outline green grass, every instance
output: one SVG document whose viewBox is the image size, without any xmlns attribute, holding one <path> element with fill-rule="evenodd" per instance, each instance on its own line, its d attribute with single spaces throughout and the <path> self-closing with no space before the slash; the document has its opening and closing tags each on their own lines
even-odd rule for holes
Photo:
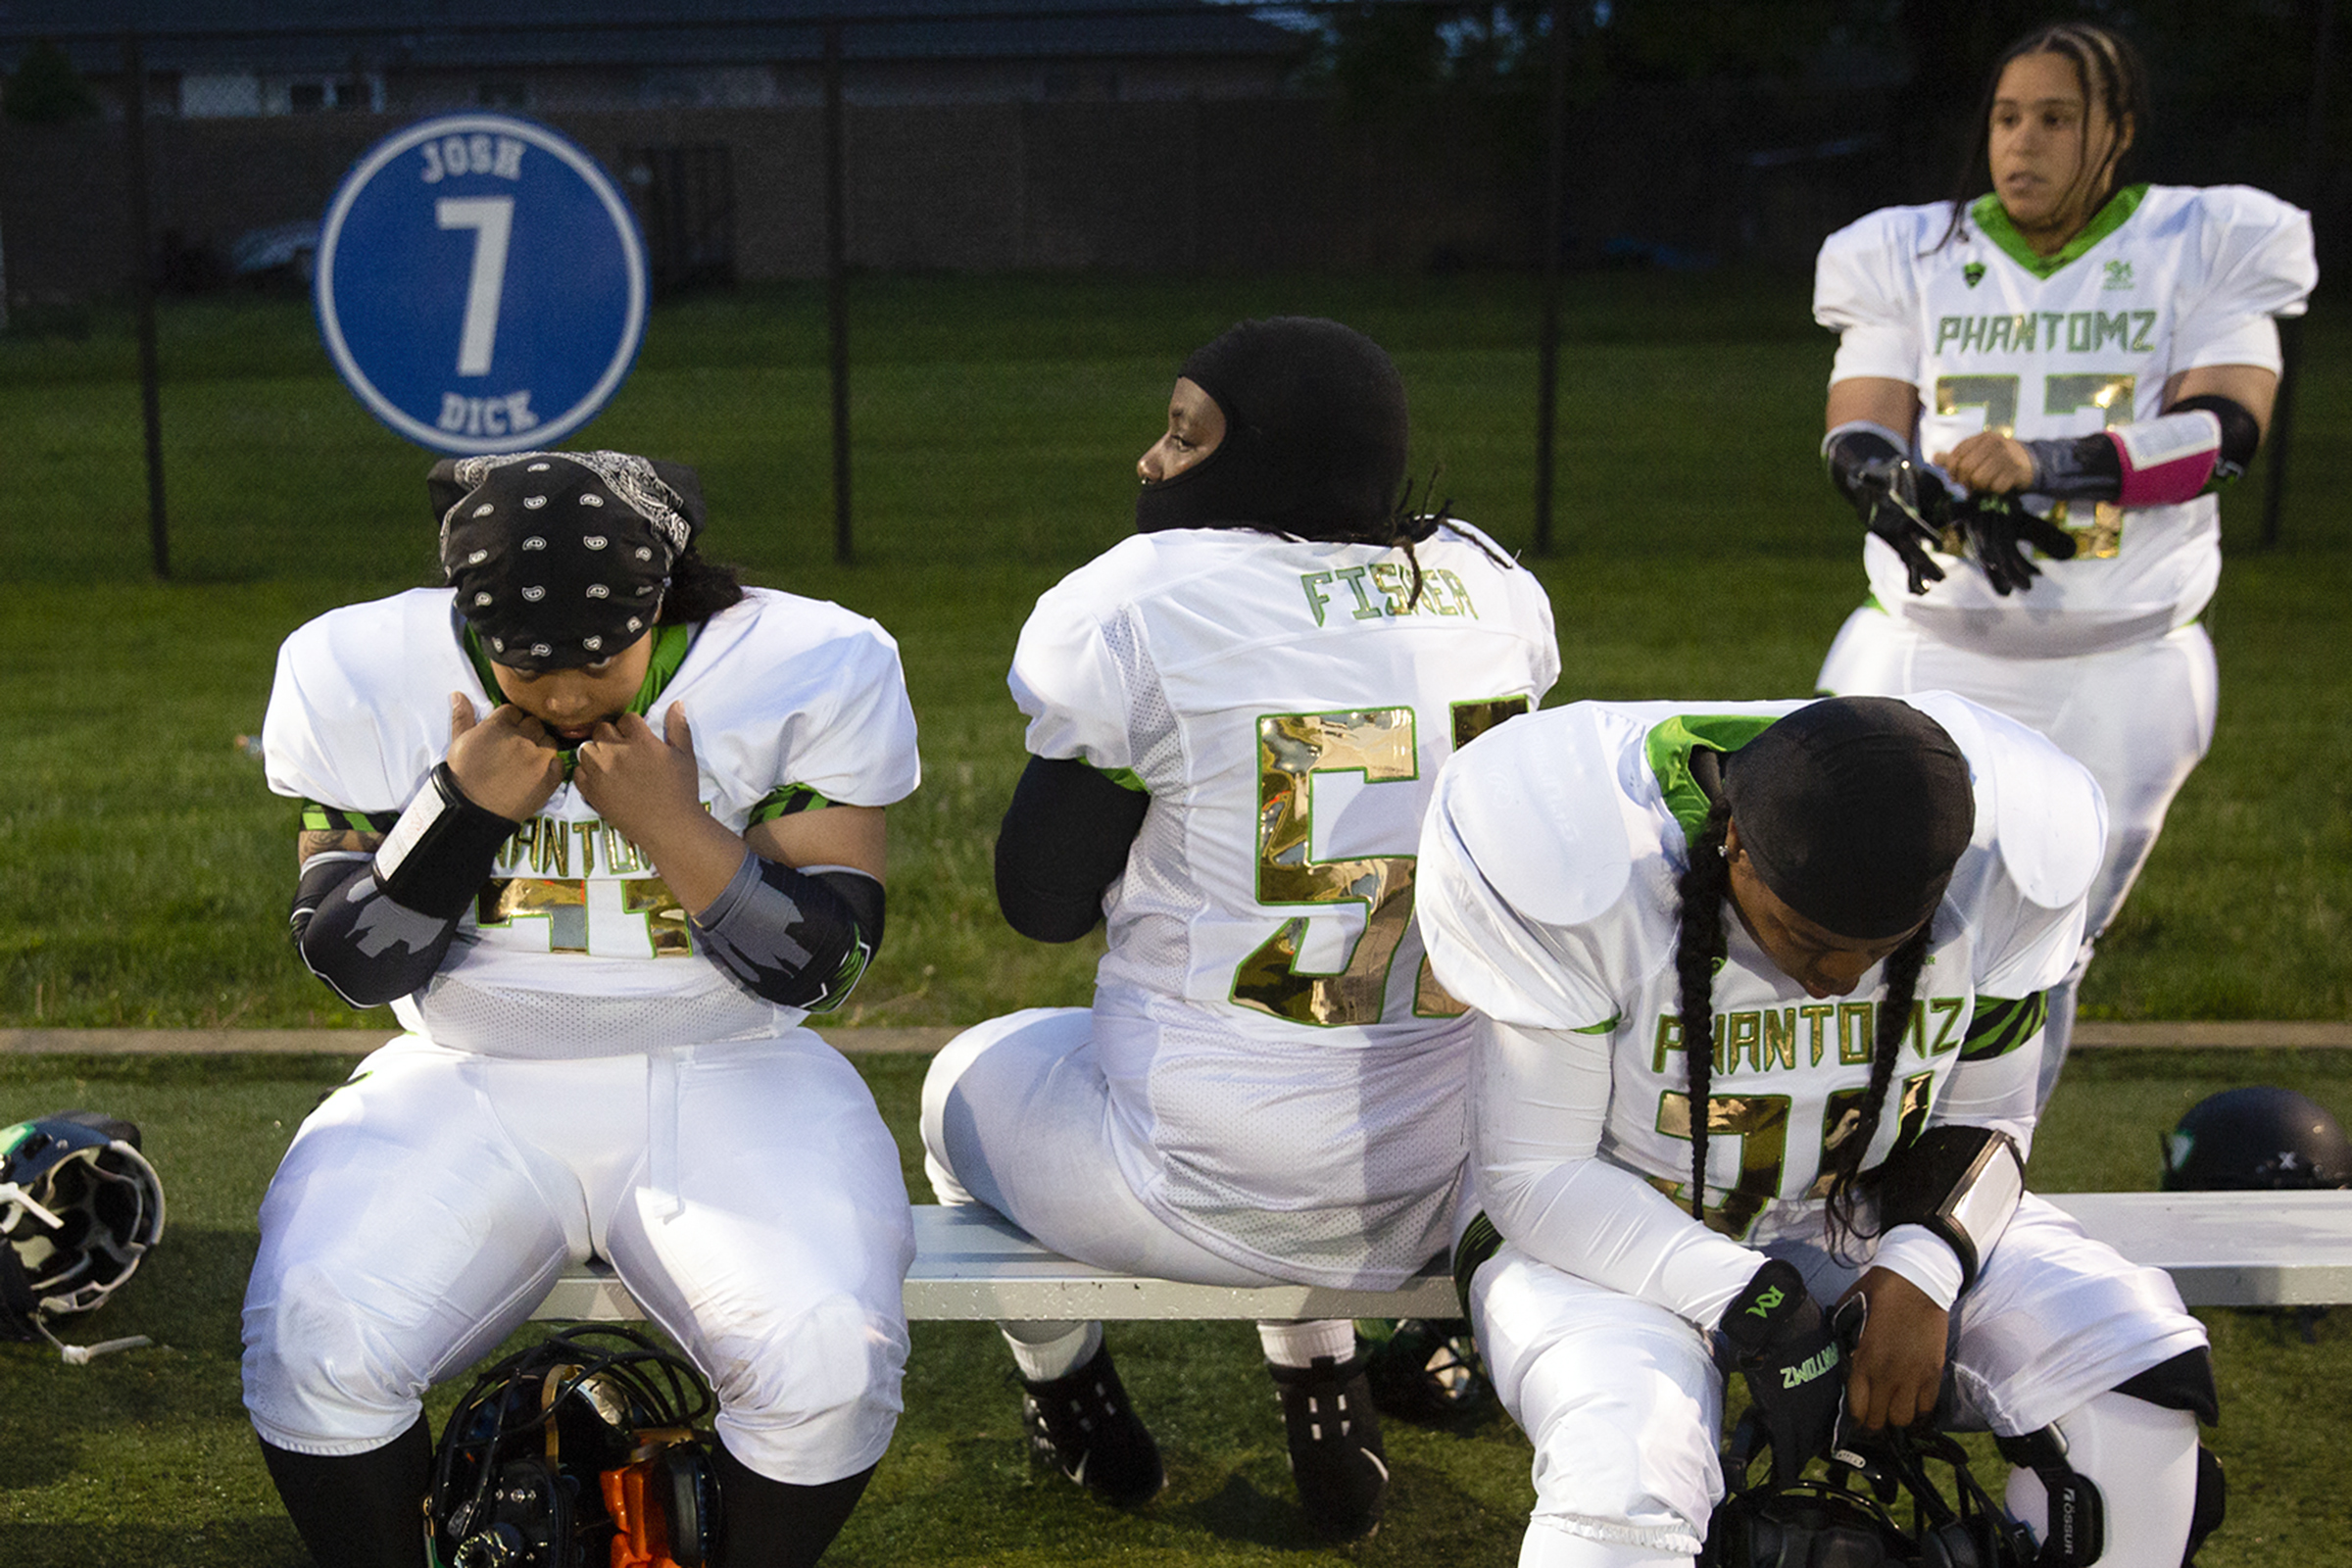
<svg viewBox="0 0 2352 1568">
<path fill-rule="evenodd" d="M 781 288 L 660 310 L 637 371 L 588 439 L 696 463 L 712 503 L 710 548 L 761 581 L 838 600 L 880 618 L 902 642 L 928 765 L 924 788 L 893 812 L 891 938 L 846 1022 L 960 1024 L 1019 1005 L 1087 1000 L 1096 944 L 1047 950 L 1010 937 L 994 912 L 989 847 L 1023 753 L 1003 671 L 1034 596 L 1127 530 L 1133 471 L 1183 354 L 1238 317 L 1290 309 L 1359 323 L 1395 351 L 1415 396 L 1416 471 L 1514 549 L 1531 543 L 1535 297 L 1522 280 L 1453 279 L 860 279 L 853 293 L 858 563 L 832 559 L 821 294 Z M 336 1005 L 284 948 L 294 822 L 231 739 L 259 727 L 277 643 L 307 616 L 432 574 L 421 454 L 377 427 L 330 375 L 301 306 L 240 300 L 177 305 L 163 318 L 164 414 L 175 578 L 151 581 L 133 356 L 124 322 L 101 316 L 85 338 L 0 336 L 0 544 L 11 593 L 0 640 L 8 705 L 0 755 L 0 1026 L 385 1025 Z M 1798 695 L 1862 586 L 1854 532 L 1813 463 L 1830 340 L 1806 321 L 1802 278 L 1578 278 L 1565 311 L 1555 553 L 1537 564 L 1557 608 L 1564 673 L 1555 698 Z M 172 1194 L 171 1239 L 83 1338 L 146 1331 L 159 1347 L 70 1369 L 26 1347 L 0 1350 L 0 1560 L 18 1568 L 112 1563 L 254 1568 L 300 1562 L 237 1406 L 236 1313 L 260 1193 L 294 1125 L 344 1067 L 334 1059 L 0 1059 L 11 1113 L 94 1103 L 145 1122 Z M 2211 616 L 2225 681 L 2218 737 L 2088 981 L 2088 1011 L 2133 1018 L 2352 1016 L 2352 663 L 2341 648 L 2352 580 L 2352 518 L 2328 478 L 2352 466 L 2352 332 L 2324 313 L 2311 324 L 2284 547 L 2256 554 L 2259 477 L 2224 504 L 2231 559 Z M 1276 1420 L 1246 1324 L 1120 1328 L 1121 1365 L 1171 1454 L 1171 1493 L 1138 1517 L 1113 1516 L 1025 1467 L 1002 1358 L 983 1326 L 919 1325 L 900 1441 L 831 1562 L 1507 1563 L 1529 1499 L 1525 1443 L 1498 1418 L 1462 1433 L 1396 1432 L 1394 1516 L 1376 1542 L 1342 1552 L 1307 1548 L 1298 1533 Z M 2233 1469 L 2232 1522 L 2207 1568 L 2288 1568 L 2352 1536 L 2332 1461 L 2352 1374 L 2352 1333 L 2340 1311 L 2307 1344 L 2275 1318 L 2210 1313 L 2231 1414 L 2214 1439 Z M 2205 1092 L 2245 1080 L 2301 1086 L 2352 1119 L 2339 1056 L 2082 1054 L 2072 1065 L 2035 1152 L 2034 1183 L 2050 1191 L 2150 1186 L 2156 1135 Z M 862 1061 L 907 1152 L 920 1060 Z"/>
<path fill-rule="evenodd" d="M 995 823 L 1021 762 L 1020 720 L 1002 685 L 1016 631 L 1037 592 L 1127 531 L 1133 470 L 1183 353 L 1242 315 L 1320 311 L 1361 323 L 1395 350 L 1415 398 L 1415 471 L 1514 549 L 1531 544 L 1535 295 L 1524 279 L 861 279 L 852 293 L 858 564 L 833 564 L 821 294 L 787 288 L 689 301 L 657 312 L 638 369 L 586 438 L 698 464 L 713 509 L 708 545 L 760 581 L 838 600 L 878 618 L 900 639 L 921 726 L 927 784 L 893 814 L 892 939 L 852 1004 L 851 1022 L 952 1023 L 1089 995 L 1094 944 L 1046 951 L 1009 936 L 995 915 L 988 867 Z M 302 305 L 247 300 L 179 304 L 163 317 L 164 416 L 174 580 L 151 581 L 133 356 L 124 322 L 101 316 L 86 338 L 0 337 L 0 421 L 10 452 L 0 516 L 15 595 L 0 637 L 12 720 L 0 733 L 0 1025 L 361 1025 L 292 963 L 277 933 L 291 879 L 291 818 L 230 738 L 259 728 L 277 641 L 312 613 L 433 575 L 421 453 L 378 427 L 331 376 Z M 1537 564 L 1557 609 L 1564 671 L 1554 697 L 1768 697 L 1807 692 L 1835 627 L 1862 593 L 1854 527 L 1820 479 L 1813 453 L 1831 340 L 1807 320 L 1803 278 L 1602 275 L 1573 280 L 1564 315 L 1554 554 Z M 2231 560 L 2211 615 L 2224 676 L 2219 734 L 2087 983 L 2085 1010 L 2100 1016 L 2341 1018 L 2352 1014 L 2352 733 L 2342 606 L 2352 600 L 2352 517 L 2325 477 L 2352 464 L 2352 334 L 2324 313 L 2310 326 L 2284 548 L 2254 552 L 2259 476 L 2225 502 Z"/>
<path fill-rule="evenodd" d="M 167 1239 L 102 1313 L 67 1326 L 70 1341 L 147 1333 L 159 1343 L 72 1369 L 42 1348 L 0 1345 L 0 1558 L 14 1568 L 295 1568 L 305 1560 L 265 1475 L 238 1398 L 238 1303 L 256 1244 L 254 1215 L 270 1171 L 304 1113 L 349 1070 L 347 1057 L 0 1057 L 0 1102 L 21 1112 L 88 1105 L 138 1119 L 168 1189 Z M 1026 1463 L 1007 1360 L 988 1325 L 915 1324 L 903 1421 L 871 1490 L 827 1562 L 845 1568 L 938 1562 L 1028 1568 L 1121 1562 L 1190 1568 L 1231 1564 L 1508 1564 L 1532 1498 L 1527 1443 L 1498 1415 L 1448 1432 L 1391 1425 L 1388 1446 L 1396 1478 L 1388 1521 L 1373 1542 L 1341 1550 L 1312 1546 L 1298 1521 L 1274 1406 L 1250 1324 L 1113 1325 L 1122 1373 L 1167 1452 L 1172 1486 L 1159 1501 L 1134 1515 L 1115 1514 Z M 2230 1524 L 2199 1559 L 2208 1568 L 2306 1568 L 2352 1537 L 2352 1500 L 2341 1488 L 2334 1454 L 2352 1371 L 2352 1310 L 2336 1309 L 2305 1340 L 2292 1319 L 2228 1310 L 2200 1313 L 2214 1333 L 2226 1418 L 2208 1437 L 2231 1474 Z M 2102 1052 L 2078 1054 L 2036 1145 L 2031 1181 L 2046 1192 L 2152 1188 L 2158 1134 L 2205 1093 L 2250 1080 L 2300 1088 L 2352 1123 L 2352 1096 L 2339 1054 Z M 901 1146 L 911 1191 L 925 1198 L 914 1128 L 923 1056 L 857 1057 Z M 462 1388 L 449 1385 L 429 1404 L 437 1422 Z"/>
</svg>

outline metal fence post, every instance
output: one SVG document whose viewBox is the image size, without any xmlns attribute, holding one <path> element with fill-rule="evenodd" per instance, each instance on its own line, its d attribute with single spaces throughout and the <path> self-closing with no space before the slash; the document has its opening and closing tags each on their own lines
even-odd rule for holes
<svg viewBox="0 0 2352 1568">
<path fill-rule="evenodd" d="M 1550 32 L 1547 50 L 1548 83 L 1546 106 L 1547 145 L 1538 357 L 1536 485 L 1534 503 L 1534 553 L 1541 558 L 1551 554 L 1560 285 L 1565 150 L 1566 81 L 1566 0 L 1552 0 L 1548 10 Z"/>
<path fill-rule="evenodd" d="M 849 378 L 846 298 L 846 186 L 842 71 L 843 25 L 838 16 L 827 19 L 824 31 L 824 115 L 827 290 L 836 561 L 845 564 L 853 560 Z"/>
<path fill-rule="evenodd" d="M 124 33 L 123 47 L 132 288 L 140 375 L 149 509 L 149 529 L 153 569 L 158 580 L 170 578 L 168 528 L 161 428 L 159 375 L 146 140 L 146 80 L 139 37 L 135 30 Z"/>
</svg>

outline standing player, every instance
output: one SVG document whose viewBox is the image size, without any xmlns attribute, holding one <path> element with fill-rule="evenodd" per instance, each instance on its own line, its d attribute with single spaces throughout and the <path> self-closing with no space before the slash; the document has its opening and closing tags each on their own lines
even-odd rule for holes
<svg viewBox="0 0 2352 1568">
<path fill-rule="evenodd" d="M 2171 1568 L 2218 1510 L 2219 1468 L 2203 1475 L 2195 1422 L 2216 1412 L 2206 1337 L 2161 1271 L 2133 1266 L 2022 1188 L 2045 991 L 2072 963 L 2105 823 L 2090 776 L 2032 731 L 1947 693 L 1795 704 L 1576 705 L 1507 726 L 1446 766 L 1422 840 L 1421 922 L 1440 980 L 1485 1014 L 1474 1087 L 1476 1209 L 1455 1257 L 1496 1393 L 1534 1442 L 1537 1506 L 1519 1557 L 1524 1568 L 1659 1568 L 1692 1559 L 1724 1488 L 1716 1447 L 1726 1364 L 1743 1370 L 1784 1479 L 1828 1447 L 1839 1404 L 1865 1429 L 1936 1420 L 1994 1431 L 2015 1463 L 2007 1502 L 2038 1535 L 2089 1521 L 2083 1482 L 2104 1498 L 2104 1542 L 2059 1561 Z M 1863 1318 L 1847 1375 L 1819 1303 L 1842 1299 Z"/>
<path fill-rule="evenodd" d="M 1045 594 L 1022 633 L 1009 678 L 1034 753 L 1005 816 L 997 851 L 997 895 L 1010 924 L 1038 940 L 1074 941 L 1107 915 L 1110 937 L 1092 1008 L 1030 1009 L 969 1029 L 940 1053 L 925 1083 L 922 1126 L 932 1182 L 944 1202 L 986 1202 L 1053 1249 L 1102 1267 L 1208 1284 L 1395 1288 L 1444 1248 L 1466 1145 L 1463 1094 L 1469 1020 L 1430 979 L 1411 923 L 1417 829 L 1436 770 L 1463 741 L 1538 701 L 1557 672 L 1549 606 L 1539 584 L 1466 524 L 1408 515 L 1401 504 L 1408 433 L 1404 390 L 1389 356 L 1363 335 L 1325 319 L 1282 318 L 1242 323 L 1188 359 L 1174 387 L 1166 433 L 1139 462 L 1138 533 Z M 1261 1323 L 1260 1338 L 1285 1412 L 1292 1464 L 1310 1527 L 1333 1540 L 1376 1529 L 1388 1478 L 1377 1419 L 1349 1321 Z M 1037 1450 L 1114 1504 L 1147 1501 L 1163 1484 L 1157 1447 L 1126 1402 L 1098 1323 L 1005 1324 L 1028 1394 L 1025 1409 Z"/>
<path fill-rule="evenodd" d="M 2307 216 L 2257 190 L 2125 184 L 2123 171 L 2147 122 L 2145 71 L 2128 42 L 2093 23 L 2066 23 L 2028 33 L 1995 63 L 1971 151 L 1949 202 L 1878 211 L 1829 238 L 1819 255 L 1814 316 L 1841 334 L 1829 392 L 1824 455 L 1837 489 L 1862 514 L 1871 601 L 1844 623 L 1820 675 L 1824 692 L 1894 694 L 1939 688 L 1961 692 L 2043 732 L 2093 771 L 2111 814 L 2080 963 L 2053 995 L 2040 1092 L 2045 1101 L 2067 1051 L 2080 974 L 2149 853 L 2171 802 L 2211 742 L 2217 690 L 2212 644 L 2199 619 L 2221 570 L 2217 489 L 2250 463 L 2270 415 L 2280 366 L 2275 317 L 2300 314 L 2317 275 Z M 1989 167 L 1993 192 L 1968 201 Z"/>
<path fill-rule="evenodd" d="M 893 1434 L 906 1339 L 901 1297 L 913 1240 L 896 1150 L 858 1074 L 801 1021 L 841 1002 L 883 935 L 884 808 L 917 784 L 914 731 L 894 643 L 877 625 L 832 605 L 739 585 L 693 546 L 705 510 L 692 469 L 597 451 L 466 459 L 435 467 L 431 488 L 450 586 L 339 609 L 299 629 L 282 648 L 265 731 L 270 787 L 306 801 L 293 923 L 305 962 L 353 1005 L 391 1004 L 405 1028 L 305 1122 L 270 1186 L 244 1313 L 244 1394 L 273 1479 L 312 1554 L 331 1568 L 416 1568 L 426 1561 L 420 1514 L 431 1449 L 418 1396 L 481 1356 L 523 1321 L 566 1264 L 601 1256 L 716 1389 L 722 1564 L 812 1564 L 847 1517 Z"/>
</svg>

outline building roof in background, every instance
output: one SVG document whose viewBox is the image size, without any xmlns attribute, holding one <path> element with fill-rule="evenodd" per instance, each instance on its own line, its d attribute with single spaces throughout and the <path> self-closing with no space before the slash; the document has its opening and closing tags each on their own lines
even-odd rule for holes
<svg viewBox="0 0 2352 1568">
<path fill-rule="evenodd" d="M 13 61 L 25 41 L 46 37 L 62 43 L 86 74 L 105 75 L 120 70 L 122 34 L 135 27 L 150 71 L 348 71 L 353 69 L 723 65 L 819 59 L 823 49 L 819 23 L 830 14 L 844 17 L 843 53 L 848 60 L 882 61 L 1298 56 L 1307 45 L 1300 32 L 1258 20 L 1243 6 L 1212 0 L 677 0 L 627 7 L 611 0 L 503 0 L 493 17 L 472 0 L 304 0 L 296 17 L 282 0 L 0 0 L 0 60 Z"/>
</svg>

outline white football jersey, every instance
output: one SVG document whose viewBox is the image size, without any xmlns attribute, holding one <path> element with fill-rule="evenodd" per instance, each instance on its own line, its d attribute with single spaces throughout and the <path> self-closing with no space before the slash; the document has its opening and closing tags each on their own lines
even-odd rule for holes
<svg viewBox="0 0 2352 1568">
<path fill-rule="evenodd" d="M 1675 958 L 1686 836 L 1703 821 L 1707 802 L 1689 772 L 1694 746 L 1733 751 L 1799 702 L 1708 704 L 1575 704 L 1504 728 L 1446 768 L 1423 835 L 1420 920 L 1438 976 L 1451 993 L 1505 1023 L 1608 1037 L 1612 1085 L 1600 1156 L 1644 1177 L 1687 1208 L 1691 1121 Z M 2038 994 L 2067 973 L 2082 935 L 2083 898 L 2104 842 L 2104 805 L 2088 773 L 2030 729 L 1946 692 L 1904 699 L 1939 722 L 1967 757 L 1976 793 L 1976 828 L 1939 907 L 1888 1103 L 1864 1165 L 1882 1161 L 1899 1131 L 1935 1120 L 1954 1076 L 2004 1058 L 2035 1037 Z M 1708 1211 L 1715 1227 L 1740 1239 L 1812 1217 L 1829 1143 L 1867 1090 L 1882 975 L 1874 968 L 1849 997 L 1816 999 L 1773 965 L 1737 918 L 1727 917 L 1728 953 L 1712 986 L 1716 1050 L 1709 1099 Z M 1979 1117 L 2030 1140 L 2032 1072 L 2022 1072 L 2024 1119 Z"/>
<path fill-rule="evenodd" d="M 1463 524 L 1449 523 L 1417 547 L 1421 593 L 1401 548 L 1294 541 L 1248 529 L 1183 529 L 1132 536 L 1044 594 L 1022 632 L 1009 678 L 1036 757 L 1082 760 L 1152 798 L 1124 873 L 1105 896 L 1109 950 L 1099 968 L 1094 1040 L 1131 1142 L 1159 1164 L 1125 1172 L 1148 1205 L 1230 1254 L 1248 1255 L 1253 1216 L 1329 1208 L 1332 1254 L 1405 1273 L 1426 1255 L 1467 1141 L 1458 1106 L 1468 1034 L 1462 1005 L 1435 986 L 1411 922 L 1420 820 L 1440 766 L 1469 738 L 1534 707 L 1556 678 L 1558 660 L 1548 600 L 1535 578 Z"/>
<path fill-rule="evenodd" d="M 1831 381 L 1875 376 L 1914 383 L 1921 399 L 1915 453 L 1927 460 L 1988 428 L 2029 440 L 2077 437 L 2159 415 L 2167 380 L 2181 370 L 2220 365 L 2281 366 L 2274 318 L 2300 315 L 2317 276 L 2309 216 L 2251 187 L 2132 186 L 2117 194 L 2075 240 L 2053 258 L 2036 257 L 1991 196 L 1976 202 L 1951 244 L 1941 244 L 1952 216 L 1949 203 L 1880 210 L 1830 236 L 1818 256 L 1814 318 L 1841 334 Z M 1877 602 L 1944 641 L 2024 657 L 2077 654 L 2158 636 L 2194 618 L 2211 596 L 2221 567 L 2218 506 L 2210 494 L 2179 505 L 2131 509 L 2075 502 L 2058 520 L 2077 538 L 2072 561 L 2038 561 L 2043 574 L 2027 592 L 1998 597 L 1981 571 L 1944 557 L 1944 579 L 1912 596 L 1899 555 L 1875 535 L 1865 542 L 1867 571 Z"/>
<path fill-rule="evenodd" d="M 806 1015 L 752 995 L 695 950 L 685 913 L 650 862 L 565 784 L 507 844 L 433 981 L 393 1007 L 403 1026 L 446 1046 L 501 1055 L 590 1055 L 658 1044 L 769 1036 Z M 756 820 L 812 802 L 880 807 L 907 796 L 920 780 L 913 722 L 893 639 L 875 623 L 830 603 L 751 588 L 742 602 L 696 626 L 659 629 L 647 719 L 660 734 L 672 705 L 683 706 L 692 725 L 702 802 L 719 823 L 739 833 Z M 448 694 L 463 693 L 483 717 L 502 701 L 467 651 L 449 590 L 418 590 L 332 611 L 297 630 L 282 646 L 263 736 L 271 790 L 330 808 L 326 826 L 347 812 L 382 820 L 404 808 L 449 750 Z"/>
</svg>

